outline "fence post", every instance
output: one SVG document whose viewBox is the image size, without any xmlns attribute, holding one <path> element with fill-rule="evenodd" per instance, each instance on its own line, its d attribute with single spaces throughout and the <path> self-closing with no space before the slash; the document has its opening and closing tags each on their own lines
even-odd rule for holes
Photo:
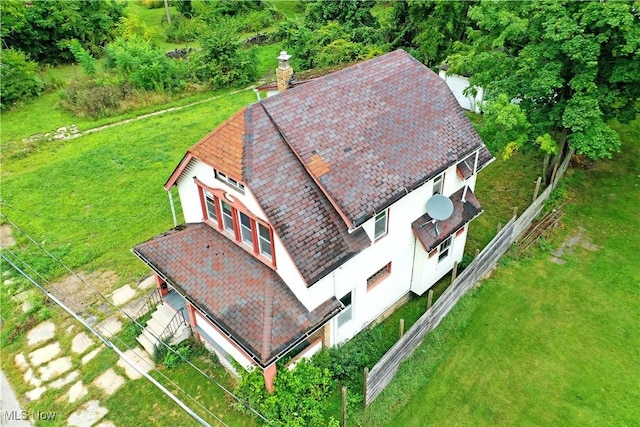
<svg viewBox="0 0 640 427">
<path fill-rule="evenodd" d="M 502 224 L 499 222 L 496 227 L 496 233 L 498 233 L 502 227 Z"/>
<path fill-rule="evenodd" d="M 551 185 L 554 186 L 555 186 L 556 182 L 555 183 L 556 176 L 558 169 L 558 163 L 555 163 L 552 171 L 551 180 Z"/>
<path fill-rule="evenodd" d="M 538 177 L 537 182 L 536 180 L 536 185 L 532 201 L 533 204 L 537 198 L 541 183 L 541 177 Z"/>
<path fill-rule="evenodd" d="M 516 219 L 517 218 L 518 208 L 517 206 L 513 208 L 513 219 Z"/>
<path fill-rule="evenodd" d="M 399 339 L 403 337 L 404 333 L 404 330 L 405 322 L 404 318 L 401 318 L 399 322 Z"/>
<path fill-rule="evenodd" d="M 429 310 L 430 309 L 432 305 L 433 295 L 433 291 L 431 288 L 428 293 L 427 304 L 427 310 Z"/>
<path fill-rule="evenodd" d="M 364 367 L 364 383 L 363 404 L 363 408 L 366 409 L 367 405 L 367 395 L 368 381 L 368 377 L 369 371 L 368 367 Z"/>
<path fill-rule="evenodd" d="M 344 386 L 342 386 L 342 418 L 341 427 L 346 427 L 347 423 L 347 388 Z"/>
<path fill-rule="evenodd" d="M 455 261 L 453 266 L 452 273 L 451 283 L 453 284 L 457 276 L 458 263 L 459 262 Z"/>
</svg>

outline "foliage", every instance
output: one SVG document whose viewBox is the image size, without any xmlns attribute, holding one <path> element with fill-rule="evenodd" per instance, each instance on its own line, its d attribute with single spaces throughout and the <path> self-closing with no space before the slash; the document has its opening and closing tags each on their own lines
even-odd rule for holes
<svg viewBox="0 0 640 427">
<path fill-rule="evenodd" d="M 125 81 L 140 89 L 160 91 L 172 91 L 182 89 L 185 85 L 185 66 L 180 62 L 167 58 L 162 50 L 154 46 L 147 40 L 135 36 L 129 39 L 119 38 L 104 49 L 106 59 L 105 68 L 113 71 Z"/>
<path fill-rule="evenodd" d="M 96 1 L 86 0 L 64 1 L 37 1 L 28 3 L 18 0 L 3 0 L 0 4 L 2 42 L 4 46 L 21 50 L 38 62 L 55 63 L 68 62 L 74 59 L 65 44 L 70 40 L 76 39 L 94 55 L 98 55 L 104 45 L 113 39 L 116 21 L 123 15 L 126 3 L 113 0 Z"/>
<path fill-rule="evenodd" d="M 193 15 L 210 23 L 213 23 L 223 17 L 229 17 L 246 15 L 252 11 L 264 9 L 264 3 L 260 0 L 236 0 L 232 1 L 220 0 L 191 0 L 191 10 Z"/>
<path fill-rule="evenodd" d="M 441 64 L 450 53 L 451 55 L 455 43 L 466 39 L 466 31 L 471 23 L 467 13 L 469 8 L 478 1 L 453 1 L 430 0 L 426 1 L 399 1 L 393 3 L 391 18 L 383 29 L 386 37 L 393 49 L 402 48 L 407 50 L 420 61 L 431 67 Z"/>
<path fill-rule="evenodd" d="M 336 65 L 353 61 L 367 59 L 387 51 L 387 47 L 383 43 L 379 32 L 371 27 L 360 27 L 353 29 L 333 21 L 313 29 L 301 24 L 290 21 L 286 21 L 279 25 L 274 35 L 275 40 L 282 40 L 288 49 L 293 53 L 295 61 L 304 69 Z"/>
<path fill-rule="evenodd" d="M 518 104 L 510 102 L 509 98 L 506 95 L 502 94 L 496 98 L 487 102 L 484 107 L 483 125 L 478 128 L 478 131 L 483 140 L 492 153 L 502 153 L 503 158 L 507 159 L 517 150 L 523 146 L 528 139 L 528 131 L 531 126 L 527 119 L 526 115 Z"/>
<path fill-rule="evenodd" d="M 365 367 L 371 368 L 377 362 L 387 349 L 381 346 L 382 338 L 382 328 L 378 326 L 372 328 L 366 329 L 344 344 L 328 349 L 324 349 L 314 357 L 314 362 L 318 365 L 330 371 L 333 379 L 337 382 L 347 387 L 350 395 L 356 401 L 361 402 L 363 397 L 361 393 L 363 385 L 363 371 Z"/>
<path fill-rule="evenodd" d="M 201 26 L 198 38 L 201 49 L 189 56 L 189 65 L 192 78 L 197 81 L 210 84 L 217 88 L 249 83 L 257 77 L 255 53 L 252 49 L 247 50 L 243 49 L 238 38 L 235 25 L 229 20 L 222 19 L 212 27 Z"/>
<path fill-rule="evenodd" d="M 139 38 L 150 41 L 156 37 L 157 33 L 157 28 L 151 28 L 145 24 L 139 16 L 132 13 L 131 15 L 120 18 L 116 26 L 117 28 L 118 36 L 128 40 Z"/>
<path fill-rule="evenodd" d="M 266 390 L 262 370 L 254 369 L 248 372 L 242 370 L 240 382 L 236 390 L 236 394 L 277 426 L 316 426 L 325 425 L 323 414 L 325 403 L 330 393 L 332 382 L 329 368 L 317 366 L 314 362 L 302 358 L 292 370 L 280 365 L 274 383 L 275 392 L 270 393 Z"/>
<path fill-rule="evenodd" d="M 65 90 L 60 92 L 60 104 L 66 109 L 81 117 L 86 117 L 97 118 L 109 115 L 119 110 L 122 102 L 134 93 L 134 89 L 129 83 L 115 83 L 106 81 L 90 80 L 80 80 L 72 82 Z"/>
<path fill-rule="evenodd" d="M 67 44 L 75 59 L 81 66 L 84 72 L 88 76 L 94 76 L 97 71 L 97 62 L 86 49 L 85 50 L 77 39 L 73 39 L 67 43 Z"/>
<path fill-rule="evenodd" d="M 195 25 L 193 25 L 191 20 L 179 15 L 180 16 L 173 16 L 171 25 L 166 29 L 165 36 L 165 41 L 173 43 L 183 43 L 195 40 L 197 31 Z"/>
<path fill-rule="evenodd" d="M 19 50 L 13 49 L 3 49 L 0 59 L 0 109 L 5 109 L 13 104 L 20 99 L 36 96 L 40 94 L 44 85 L 42 81 L 37 75 L 38 67 L 36 63 L 28 59 L 27 55 Z"/>
<path fill-rule="evenodd" d="M 371 0 L 315 0 L 307 3 L 305 11 L 305 25 L 310 28 L 318 28 L 331 22 L 334 21 L 350 30 L 360 27 L 365 27 L 378 28 L 379 24 L 371 12 L 371 10 L 376 2 Z"/>
<path fill-rule="evenodd" d="M 560 208 L 568 199 L 569 195 L 568 190 L 564 181 L 560 180 L 557 186 L 552 192 L 547 200 L 546 200 L 544 208 L 545 212 L 553 211 Z"/>
<path fill-rule="evenodd" d="M 195 351 L 191 344 L 188 342 L 184 342 L 178 345 L 171 346 L 172 351 L 167 350 L 166 354 L 163 359 L 163 364 L 166 368 L 171 369 L 175 369 L 181 364 L 190 359 L 193 355 Z"/>
<path fill-rule="evenodd" d="M 485 95 L 490 99 L 505 93 L 507 99 L 517 99 L 531 126 L 528 132 L 530 141 L 535 141 L 537 136 L 549 133 L 558 143 L 558 158 L 568 154 L 567 143 L 579 153 L 594 159 L 609 157 L 621 147 L 618 135 L 605 124 L 613 117 L 625 122 L 634 118 L 640 93 L 640 28 L 637 11 L 630 2 L 550 2 L 483 2 L 470 8 L 469 16 L 473 21 L 468 40 L 458 44 L 458 52 L 450 57 L 453 72 L 471 72 L 470 84 L 485 87 Z"/>
</svg>

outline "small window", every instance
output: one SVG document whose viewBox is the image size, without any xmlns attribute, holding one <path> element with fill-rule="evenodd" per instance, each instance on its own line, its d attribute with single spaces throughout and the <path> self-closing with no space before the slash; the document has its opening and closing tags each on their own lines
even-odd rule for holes
<svg viewBox="0 0 640 427">
<path fill-rule="evenodd" d="M 270 259 L 272 258 L 272 250 L 271 237 L 270 230 L 265 226 L 259 223 L 258 224 L 258 230 L 259 248 L 260 254 Z"/>
<path fill-rule="evenodd" d="M 216 204 L 215 197 L 210 192 L 206 191 L 205 194 L 206 207 L 208 218 L 208 219 L 212 221 L 217 222 L 217 217 Z"/>
<path fill-rule="evenodd" d="M 387 212 L 388 214 L 388 209 L 380 213 L 375 216 L 375 223 L 374 240 L 377 240 L 387 234 L 388 217 Z"/>
<path fill-rule="evenodd" d="M 340 302 L 345 306 L 344 310 L 338 315 L 338 328 L 342 327 L 346 324 L 352 320 L 352 292 L 350 292 L 341 298 L 340 297 Z"/>
<path fill-rule="evenodd" d="M 223 223 L 224 229 L 233 233 L 234 231 L 234 224 L 231 206 L 227 203 L 223 201 L 221 202 L 222 206 L 222 211 Z"/>
<path fill-rule="evenodd" d="M 216 178 L 234 189 L 238 190 L 240 193 L 244 194 L 244 185 L 243 185 L 236 180 L 232 178 L 221 172 L 214 169 L 214 173 Z"/>
<path fill-rule="evenodd" d="M 441 174 L 434 178 L 433 187 L 433 195 L 438 194 L 442 194 L 444 178 L 444 174 Z"/>
<path fill-rule="evenodd" d="M 369 290 L 389 276 L 391 272 L 391 262 L 390 262 L 375 273 L 367 279 L 367 290 Z"/>
<path fill-rule="evenodd" d="M 438 250 L 439 254 L 438 261 L 439 262 L 443 260 L 448 257 L 452 246 L 453 236 L 449 236 L 448 238 L 439 245 Z"/>
<path fill-rule="evenodd" d="M 248 245 L 253 248 L 252 220 L 249 216 L 242 212 L 238 211 L 240 230 L 241 237 L 242 241 Z"/>
</svg>

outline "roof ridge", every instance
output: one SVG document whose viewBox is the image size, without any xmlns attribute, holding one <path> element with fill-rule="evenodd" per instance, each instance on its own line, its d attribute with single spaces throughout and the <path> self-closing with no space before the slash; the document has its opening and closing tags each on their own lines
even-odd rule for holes
<svg viewBox="0 0 640 427">
<path fill-rule="evenodd" d="M 262 102 L 261 104 L 269 119 L 278 131 L 283 140 L 300 163 L 309 176 L 325 196 L 349 229 L 353 228 L 353 224 L 350 219 L 346 216 L 332 196 L 325 187 L 312 172 L 307 164 L 303 160 L 299 153 L 294 149 L 288 138 L 276 121 L 269 112 L 266 106 Z"/>
</svg>

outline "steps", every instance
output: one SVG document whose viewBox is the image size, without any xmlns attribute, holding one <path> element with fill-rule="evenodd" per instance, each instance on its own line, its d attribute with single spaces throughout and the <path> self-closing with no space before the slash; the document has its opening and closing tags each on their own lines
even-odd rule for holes
<svg viewBox="0 0 640 427">
<path fill-rule="evenodd" d="M 136 339 L 153 358 L 154 347 L 158 342 L 157 336 L 160 338 L 160 334 L 165 333 L 164 339 L 169 332 L 165 330 L 173 318 L 173 324 L 180 323 L 170 342 L 171 345 L 179 344 L 190 336 L 191 331 L 188 325 L 184 323 L 183 319 L 179 316 L 175 318 L 177 311 L 166 303 L 158 305 L 142 332 Z"/>
</svg>

